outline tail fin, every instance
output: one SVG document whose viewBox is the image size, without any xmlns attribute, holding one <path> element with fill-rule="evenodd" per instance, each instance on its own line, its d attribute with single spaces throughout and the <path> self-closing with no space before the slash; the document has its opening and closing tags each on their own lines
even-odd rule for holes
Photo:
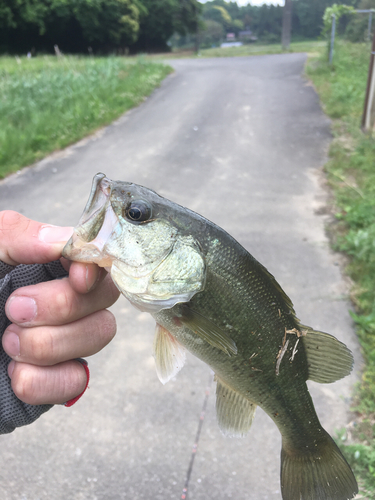
<svg viewBox="0 0 375 500">
<path fill-rule="evenodd" d="M 283 446 L 281 453 L 281 487 L 283 500 L 348 500 L 353 498 L 358 492 L 357 482 L 350 467 L 331 437 L 322 429 L 325 434 L 322 439 L 313 449 L 307 448 L 301 450 Z"/>
</svg>

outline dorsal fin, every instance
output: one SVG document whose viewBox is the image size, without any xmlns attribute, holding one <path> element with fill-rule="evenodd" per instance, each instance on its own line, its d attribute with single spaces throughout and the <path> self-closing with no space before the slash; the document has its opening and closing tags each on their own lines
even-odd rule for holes
<svg viewBox="0 0 375 500">
<path fill-rule="evenodd" d="M 186 358 L 186 352 L 184 348 L 173 336 L 170 332 L 160 325 L 156 324 L 154 343 L 153 349 L 157 374 L 160 381 L 165 384 L 180 371 L 184 365 Z"/>
<path fill-rule="evenodd" d="M 307 358 L 308 366 L 309 379 L 321 383 L 329 383 L 334 382 L 350 374 L 353 366 L 353 357 L 351 351 L 341 342 L 334 337 L 326 333 L 313 330 L 312 328 L 301 325 L 302 339 L 305 349 Z"/>
<path fill-rule="evenodd" d="M 217 383 L 216 394 L 216 408 L 218 424 L 221 430 L 225 435 L 234 436 L 242 436 L 249 431 L 257 405 L 251 402 L 247 399 L 224 383 L 216 376 Z"/>
</svg>

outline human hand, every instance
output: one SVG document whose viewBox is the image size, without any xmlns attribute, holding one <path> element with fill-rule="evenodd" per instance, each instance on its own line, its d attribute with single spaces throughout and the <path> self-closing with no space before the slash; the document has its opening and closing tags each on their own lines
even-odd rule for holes
<svg viewBox="0 0 375 500">
<path fill-rule="evenodd" d="M 12 388 L 17 397 L 26 403 L 33 405 L 65 403 L 80 394 L 86 386 L 87 380 L 86 372 L 82 364 L 74 359 L 92 355 L 101 350 L 115 336 L 116 326 L 114 317 L 106 308 L 110 306 L 117 300 L 119 293 L 112 281 L 105 271 L 93 264 L 71 263 L 61 258 L 62 264 L 69 273 L 69 277 L 16 289 L 8 299 L 5 306 L 5 312 L 12 324 L 5 330 L 2 341 L 4 350 L 12 359 L 8 369 Z M 33 221 L 15 212 L 3 210 L 0 214 L 0 260 L 9 265 L 45 263 L 59 259 L 64 245 L 71 235 L 74 228 L 52 226 Z"/>
</svg>

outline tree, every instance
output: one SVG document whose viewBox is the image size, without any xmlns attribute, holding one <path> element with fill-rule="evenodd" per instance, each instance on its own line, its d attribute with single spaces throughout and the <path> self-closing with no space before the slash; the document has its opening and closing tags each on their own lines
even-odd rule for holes
<svg viewBox="0 0 375 500">
<path fill-rule="evenodd" d="M 199 17 L 202 10 L 202 4 L 199 3 L 198 0 L 179 0 L 178 5 L 175 12 L 174 19 L 174 27 L 175 31 L 181 35 L 185 35 L 189 33 L 196 33 L 198 30 L 200 25 L 200 21 Z"/>
<path fill-rule="evenodd" d="M 132 47 L 132 51 L 162 51 L 169 50 L 167 43 L 175 31 L 183 35 L 189 32 L 196 32 L 198 28 L 199 16 L 201 10 L 201 6 L 197 0 L 140 0 L 144 10 L 140 18 L 140 29 L 138 41 Z"/>
<path fill-rule="evenodd" d="M 222 25 L 226 30 L 229 29 L 232 23 L 232 19 L 227 10 L 222 6 L 216 5 L 212 5 L 203 11 L 203 18 L 206 20 L 211 20 L 216 22 Z"/>
<path fill-rule="evenodd" d="M 37 28 L 41 34 L 45 31 L 45 20 L 51 2 L 47 0 L 43 1 L 35 0 L 3 0 L 0 4 L 0 30 L 16 29 L 16 28 L 20 29 L 25 28 L 26 25 L 31 25 Z"/>
<path fill-rule="evenodd" d="M 351 16 L 345 30 L 345 37 L 352 42 L 359 42 L 368 41 L 368 34 L 369 14 L 359 14 Z M 358 5 L 358 9 L 365 10 L 375 9 L 375 0 L 362 0 Z M 374 14 L 373 16 L 372 28 L 374 26 Z"/>
<path fill-rule="evenodd" d="M 244 24 L 241 18 L 241 12 L 236 2 L 232 2 L 228 3 L 221 0 L 214 0 L 205 4 L 203 8 L 203 19 L 206 21 L 210 20 L 222 25 L 223 29 L 227 32 L 234 32 L 237 36 L 239 32 L 244 29 Z"/>
<path fill-rule="evenodd" d="M 351 6 L 344 4 L 338 4 L 334 3 L 331 7 L 327 7 L 324 13 L 323 18 L 323 22 L 324 24 L 322 32 L 325 36 L 326 35 L 330 34 L 332 25 L 332 16 L 334 15 L 336 18 L 336 23 L 344 14 L 353 13 L 355 9 Z"/>
<path fill-rule="evenodd" d="M 46 28 L 45 21 L 51 1 L 46 0 L 3 0 L 0 4 L 0 48 L 4 51 L 15 49 L 28 50 L 32 48 L 31 43 L 27 44 L 27 40 L 32 40 L 44 33 Z"/>
<path fill-rule="evenodd" d="M 282 7 L 270 5 L 270 6 L 264 4 L 259 8 L 254 20 L 255 20 L 253 31 L 255 32 L 258 37 L 264 41 L 271 43 L 275 43 L 280 41 L 282 21 Z"/>
<path fill-rule="evenodd" d="M 142 0 L 142 4 L 144 8 L 143 12 L 140 18 L 140 27 L 138 40 L 132 45 L 132 50 L 150 51 L 167 50 L 167 41 L 172 35 L 174 31 L 173 19 L 176 6 L 176 0 Z"/>
<path fill-rule="evenodd" d="M 202 29 L 199 32 L 199 40 L 200 44 L 204 47 L 211 47 L 212 45 L 216 45 L 220 43 L 223 39 L 225 35 L 225 31 L 222 24 L 209 19 L 204 22 Z"/>
<path fill-rule="evenodd" d="M 131 45 L 136 40 L 139 29 L 139 10 L 136 4 L 132 3 L 131 0 L 80 0 L 79 2 L 72 0 L 72 11 L 75 18 L 81 26 L 84 39 L 91 44 L 103 47 L 119 47 Z"/>
<path fill-rule="evenodd" d="M 86 51 L 89 45 L 98 50 L 107 51 L 128 45 L 136 39 L 139 28 L 139 9 L 136 0 L 4 0 L 0 8 L 0 47 L 8 51 L 25 52 L 31 49 L 53 51 L 53 47 L 56 43 L 64 51 L 71 52 Z"/>
</svg>

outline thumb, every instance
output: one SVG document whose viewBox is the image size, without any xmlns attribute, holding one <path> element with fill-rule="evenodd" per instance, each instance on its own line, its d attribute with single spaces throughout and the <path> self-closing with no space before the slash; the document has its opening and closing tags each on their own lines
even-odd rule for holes
<svg viewBox="0 0 375 500">
<path fill-rule="evenodd" d="M 45 263 L 59 259 L 63 248 L 66 242 L 71 236 L 73 231 L 73 227 L 62 227 L 49 225 L 31 220 L 16 212 L 12 211 L 2 211 L 0 214 L 0 260 L 9 265 Z"/>
</svg>

